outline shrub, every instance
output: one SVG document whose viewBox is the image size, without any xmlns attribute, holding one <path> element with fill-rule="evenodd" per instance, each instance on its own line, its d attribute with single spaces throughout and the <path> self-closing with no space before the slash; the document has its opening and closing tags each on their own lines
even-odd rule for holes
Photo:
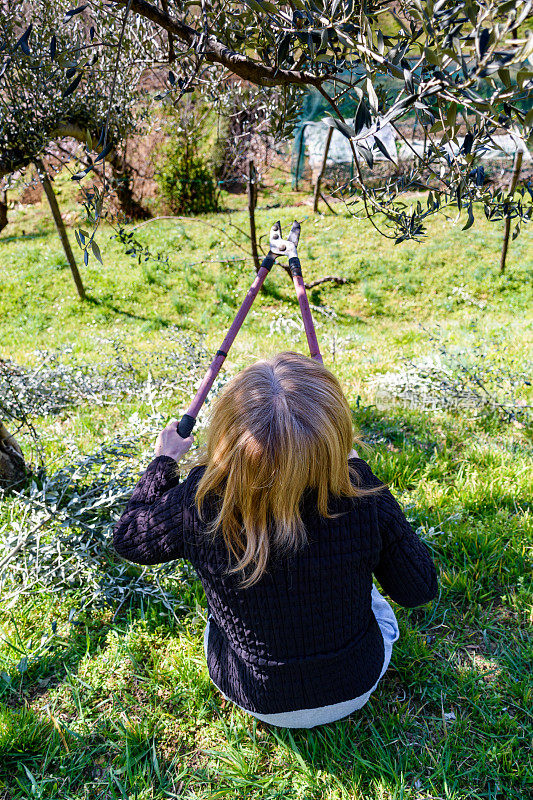
<svg viewBox="0 0 533 800">
<path fill-rule="evenodd" d="M 171 140 L 164 148 L 156 177 L 159 188 L 169 207 L 173 213 L 186 214 L 193 214 L 206 213 L 218 210 L 218 194 L 217 187 L 207 160 L 197 152 L 195 146 L 183 136 Z"/>
</svg>

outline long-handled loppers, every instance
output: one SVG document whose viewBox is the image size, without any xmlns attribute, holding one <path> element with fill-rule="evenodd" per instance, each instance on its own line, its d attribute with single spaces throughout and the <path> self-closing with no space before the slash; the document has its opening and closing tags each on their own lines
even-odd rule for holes
<svg viewBox="0 0 533 800">
<path fill-rule="evenodd" d="M 270 240 L 271 252 L 277 256 L 282 255 L 287 255 L 289 259 L 289 266 L 296 292 L 311 357 L 322 362 L 322 357 L 320 351 L 303 279 L 301 266 L 297 251 L 301 228 L 300 223 L 295 221 L 288 236 L 287 240 L 283 240 L 279 221 L 272 226 Z"/>
<path fill-rule="evenodd" d="M 270 251 L 264 259 L 255 279 L 238 311 L 232 324 L 206 373 L 192 402 L 178 424 L 178 434 L 183 438 L 187 438 L 192 432 L 197 416 L 244 321 L 265 279 L 278 256 L 285 255 L 289 257 L 289 266 L 295 287 L 311 357 L 323 362 L 320 352 L 303 280 L 301 267 L 297 252 L 297 247 L 300 234 L 300 224 L 296 220 L 293 224 L 287 240 L 283 240 L 280 223 L 276 222 L 272 227 L 270 233 Z"/>
</svg>

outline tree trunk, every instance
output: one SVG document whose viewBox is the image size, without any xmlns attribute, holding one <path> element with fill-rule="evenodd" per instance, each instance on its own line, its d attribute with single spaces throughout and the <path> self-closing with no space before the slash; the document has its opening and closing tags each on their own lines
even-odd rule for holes
<svg viewBox="0 0 533 800">
<path fill-rule="evenodd" d="M 80 299 L 85 301 L 86 295 L 82 281 L 70 244 L 65 226 L 63 222 L 55 194 L 47 172 L 44 165 L 40 159 L 35 159 L 35 165 L 49 204 L 60 239 L 73 276 Z"/>
<path fill-rule="evenodd" d="M 522 151 L 517 150 L 515 156 L 512 175 L 509 187 L 508 200 L 512 199 L 517 184 L 521 169 L 523 155 Z M 511 218 L 508 214 L 505 219 L 504 237 L 502 247 L 500 262 L 500 274 L 504 274 L 506 263 L 506 259 L 508 250 L 511 226 Z"/>
<path fill-rule="evenodd" d="M 313 210 L 316 214 L 318 210 L 318 204 L 320 196 L 321 182 L 326 166 L 327 158 L 328 154 L 333 131 L 333 127 L 330 127 L 326 139 L 321 168 L 316 180 L 314 196 Z"/>
<path fill-rule="evenodd" d="M 7 212 L 8 208 L 7 201 L 7 191 L 4 189 L 0 189 L 0 232 L 7 226 L 8 222 Z"/>
<path fill-rule="evenodd" d="M 117 200 L 121 210 L 129 218 L 142 220 L 151 218 L 151 213 L 134 198 L 133 192 L 131 168 L 125 159 L 118 154 L 114 149 L 109 155 L 108 160 L 111 166 L 113 173 L 113 182 L 116 193 Z"/>
<path fill-rule="evenodd" d="M 27 475 L 27 470 L 22 451 L 15 439 L 7 430 L 2 422 L 0 422 L 0 487 L 5 488 L 12 487 L 24 481 Z"/>
<path fill-rule="evenodd" d="M 255 219 L 255 211 L 257 200 L 257 173 L 253 161 L 249 159 L 248 166 L 248 205 L 251 243 L 252 253 L 255 268 L 258 272 L 260 265 L 257 242 Z"/>
</svg>

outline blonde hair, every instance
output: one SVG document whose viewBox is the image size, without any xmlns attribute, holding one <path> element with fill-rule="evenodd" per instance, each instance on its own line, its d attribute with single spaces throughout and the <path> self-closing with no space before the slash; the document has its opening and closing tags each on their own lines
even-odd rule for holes
<svg viewBox="0 0 533 800">
<path fill-rule="evenodd" d="M 208 430 L 206 453 L 196 463 L 207 466 L 197 488 L 196 503 L 201 515 L 205 499 L 210 495 L 218 499 L 218 513 L 207 529 L 213 536 L 221 532 L 229 552 L 236 556 L 237 562 L 228 572 L 251 572 L 241 584 L 242 588 L 254 585 L 265 572 L 271 548 L 291 553 L 307 542 L 306 532 L 300 513 L 300 502 L 305 489 L 316 489 L 318 510 L 322 517 L 331 517 L 328 511 L 328 495 L 354 497 L 365 492 L 356 488 L 357 476 L 351 473 L 347 459 L 354 442 L 351 412 L 338 380 L 320 362 L 292 352 L 284 352 L 268 360 L 258 361 L 238 374 L 224 389 L 214 405 Z"/>
</svg>

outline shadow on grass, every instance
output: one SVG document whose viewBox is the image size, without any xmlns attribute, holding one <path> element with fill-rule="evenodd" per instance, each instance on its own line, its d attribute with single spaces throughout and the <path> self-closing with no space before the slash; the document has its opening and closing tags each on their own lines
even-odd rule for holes
<svg viewBox="0 0 533 800">
<path fill-rule="evenodd" d="M 166 790 L 178 790 L 178 781 L 169 780 L 168 771 L 175 766 L 175 759 L 169 762 L 167 770 L 161 771 L 156 751 L 158 722 L 139 720 L 136 714 L 129 717 L 123 711 L 110 719 L 103 713 L 94 725 L 83 719 L 81 732 L 72 730 L 62 719 L 58 720 L 48 708 L 45 714 L 26 707 L 15 710 L 5 722 L 0 739 L 0 793 L 2 798 L 21 800 L 31 797 L 62 799 L 102 797 L 118 800 L 127 797 L 149 796 L 158 798 L 170 796 Z M 1 791 L 6 788 L 11 791 L 7 795 Z M 0 703 L 0 720 L 3 711 Z"/>
<path fill-rule="evenodd" d="M 95 754 L 108 765 L 100 775 L 100 780 L 125 767 L 127 753 L 134 755 L 130 779 L 133 787 L 147 768 L 158 791 L 173 788 L 177 771 L 183 787 L 208 791 L 212 781 L 221 791 L 220 796 L 255 796 L 296 798 L 302 796 L 282 783 L 289 777 L 304 783 L 309 797 L 321 797 L 325 785 L 348 797 L 355 787 L 381 797 L 378 786 L 402 793 L 389 795 L 398 798 L 418 780 L 430 795 L 447 787 L 470 792 L 460 796 L 486 797 L 488 777 L 481 767 L 456 772 L 457 760 L 475 764 L 497 720 L 499 734 L 514 734 L 512 753 L 506 743 L 507 764 L 518 759 L 527 735 L 526 725 L 518 736 L 515 729 L 527 715 L 525 710 L 516 717 L 527 689 L 525 652 L 526 636 L 518 643 L 513 622 L 507 630 L 476 631 L 473 640 L 463 619 L 436 601 L 432 608 L 399 612 L 401 635 L 391 665 L 367 706 L 343 720 L 309 730 L 288 730 L 260 723 L 222 700 L 214 686 L 204 700 L 206 710 L 190 709 L 184 723 L 186 730 L 197 721 L 217 727 L 216 751 L 202 751 L 209 764 L 199 767 L 172 764 L 167 754 L 176 748 L 172 733 L 157 734 L 154 708 L 140 697 L 134 707 L 121 695 L 118 703 L 128 724 L 114 723 L 105 710 L 95 719 L 91 705 L 87 710 L 92 732 L 71 734 L 71 724 L 57 717 L 71 752 L 56 738 L 50 750 L 54 730 L 45 714 L 36 709 L 32 718 L 21 718 L 20 736 L 3 755 L 0 778 L 9 778 L 18 769 L 25 785 L 24 763 L 34 776 L 44 758 L 51 773 L 68 766 L 71 793 L 87 777 L 94 777 L 89 767 Z M 100 650 L 107 634 L 113 631 L 122 637 L 129 621 L 119 620 L 100 626 L 97 621 L 72 633 L 71 654 L 64 652 L 54 663 L 64 662 L 70 674 L 76 670 L 76 661 Z M 522 777 L 513 773 L 513 764 L 492 775 L 509 792 L 522 788 Z M 277 743 L 283 754 L 276 757 L 280 786 L 260 766 Z M 472 640 L 483 661 L 483 667 L 464 661 L 472 652 Z M 507 684 L 487 686 L 487 676 L 502 674 Z M 17 707 L 14 715 L 30 713 L 31 697 Z M 46 685 L 53 689 L 68 675 L 65 669 Z M 180 735 L 180 746 L 188 752 L 195 742 Z M 504 713 L 509 705 L 515 709 L 506 729 Z M 272 791 L 278 787 L 280 794 L 254 794 L 261 789 Z M 153 630 L 161 626 L 161 618 L 154 613 Z M 90 700 L 96 710 L 107 699 L 104 692 L 101 703 L 94 705 L 98 697 Z M 150 769 L 156 758 L 162 769 Z M 159 783 L 160 774 L 169 780 Z"/>
<path fill-rule="evenodd" d="M 289 300 L 286 294 L 281 292 L 279 288 L 273 283 L 269 281 L 265 281 L 261 289 L 261 295 L 283 302 L 288 302 Z"/>
<path fill-rule="evenodd" d="M 70 625 L 68 640 L 52 640 L 50 647 L 38 657 L 27 654 L 27 666 L 20 672 L 22 661 L 9 672 L 3 671 L 0 680 L 0 702 L 13 709 L 29 707 L 41 697 L 60 685 L 68 675 L 76 673 L 79 663 L 85 656 L 96 653 L 105 641 L 107 634 L 114 629 L 114 624 L 91 621 L 82 624 L 73 621 Z"/>
<path fill-rule="evenodd" d="M 14 241 L 24 241 L 47 237 L 49 234 L 49 232 L 36 232 L 32 233 L 26 234 L 8 236 L 4 237 L 0 237 L 0 244 L 13 242 Z"/>
<path fill-rule="evenodd" d="M 132 319 L 147 323 L 148 325 L 152 325 L 156 330 L 164 327 L 169 327 L 175 323 L 172 322 L 163 318 L 158 315 L 151 317 L 146 316 L 122 309 L 106 299 L 99 299 L 87 294 L 86 297 L 86 301 L 92 305 L 107 309 L 119 315 Z"/>
<path fill-rule="evenodd" d="M 507 541 L 499 523 L 502 541 L 477 541 L 467 522 L 450 541 L 443 539 L 437 547 L 439 569 L 451 569 L 478 588 L 486 580 L 488 603 L 477 598 L 466 601 L 462 584 L 452 590 L 443 586 L 440 597 L 430 606 L 410 611 L 398 608 L 401 636 L 390 667 L 369 704 L 350 718 L 311 730 L 289 731 L 257 723 L 269 736 L 256 740 L 259 753 L 276 741 L 284 750 L 284 773 L 305 782 L 309 796 L 321 797 L 326 786 L 343 794 L 356 788 L 380 796 L 379 786 L 396 793 L 390 797 L 407 797 L 413 786 L 431 796 L 441 792 L 451 797 L 455 790 L 473 798 L 493 796 L 491 787 L 497 779 L 500 794 L 515 798 L 523 788 L 523 776 L 517 770 L 527 734 L 527 673 L 527 644 L 513 615 L 503 621 L 499 616 L 500 590 L 511 591 L 517 583 L 512 572 L 504 572 L 505 587 L 495 586 L 496 575 L 503 562 L 512 568 L 515 540 Z M 446 449 L 461 443 L 461 433 L 449 433 L 446 444 L 436 434 L 438 425 L 428 416 L 395 408 L 390 412 L 361 406 L 353 410 L 353 418 L 376 448 L 369 461 L 377 460 L 376 472 L 383 478 L 381 467 L 393 474 L 395 486 L 411 488 L 419 482 L 418 473 L 434 464 L 436 451 L 441 455 L 440 474 L 446 470 Z M 224 709 L 215 688 L 206 708 L 210 724 L 220 724 L 227 736 L 220 741 L 221 765 L 218 787 L 227 796 L 242 796 L 243 787 L 255 794 L 254 784 L 270 792 L 271 773 L 257 772 L 244 742 L 255 722 L 228 704 Z M 46 680 L 52 672 L 50 686 L 58 685 L 86 653 L 96 653 L 110 630 L 124 632 L 123 608 L 120 617 L 102 627 L 97 623 L 73 632 L 70 650 L 58 652 L 40 676 Z M 493 520 L 506 493 L 503 486 L 499 495 L 472 505 L 485 521 Z M 188 786 L 206 786 L 214 771 L 211 767 L 208 773 L 191 770 L 184 779 Z M 94 740 L 80 736 L 77 740 L 80 760 L 90 762 Z M 116 731 L 113 753 L 124 751 L 126 732 Z M 504 744 L 483 763 L 489 738 L 496 749 L 500 738 Z M 177 604 L 185 599 L 191 610 L 195 607 L 194 591 L 190 597 L 176 596 Z M 148 610 L 132 604 L 128 608 L 134 618 Z M 140 706 L 142 718 L 150 725 L 150 709 Z M 264 795 L 295 797 L 288 784 L 284 794 Z M 28 766 L 33 769 L 38 760 L 28 754 Z M 180 630 L 168 623 L 169 634 Z M 471 507 L 460 501 L 468 515 Z"/>
</svg>

